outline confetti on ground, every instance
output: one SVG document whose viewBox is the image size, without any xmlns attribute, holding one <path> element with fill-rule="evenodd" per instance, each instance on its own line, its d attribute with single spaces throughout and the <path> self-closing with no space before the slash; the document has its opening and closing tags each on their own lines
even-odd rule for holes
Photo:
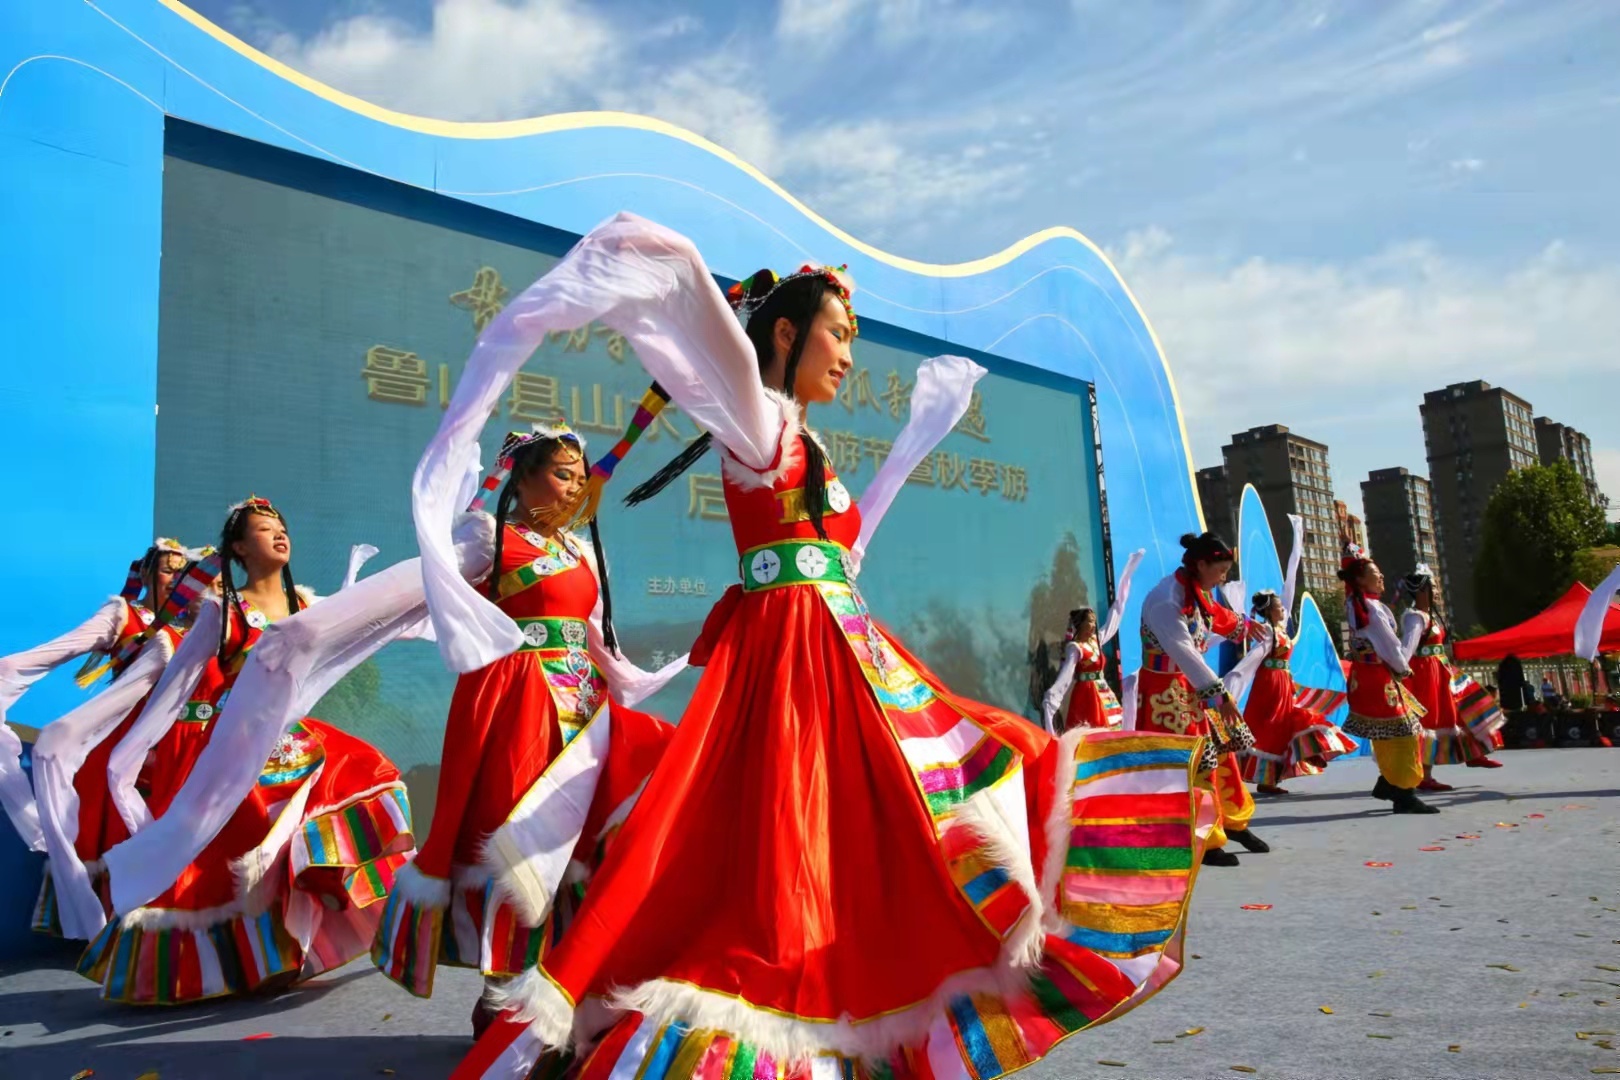
<svg viewBox="0 0 1620 1080">
<path fill-rule="evenodd" d="M 1205 1031 L 1205 1027 L 1197 1026 L 1186 1030 L 1178 1035 L 1177 1038 L 1183 1038 L 1195 1036 Z"/>
<path fill-rule="evenodd" d="M 382 1021 L 387 1021 L 391 1019 L 391 1013 L 385 1013 L 381 1018 Z"/>
<path fill-rule="evenodd" d="M 1234 1065 L 1229 1067 L 1231 1071 L 1253 1074 L 1257 1072 L 1257 1069 L 1251 1066 L 1243 1065 Z"/>
<path fill-rule="evenodd" d="M 1512 972 L 1518 972 L 1521 970 L 1511 964 L 1501 963 L 1493 963 L 1485 965 L 1489 968 L 1497 969 Z"/>
<path fill-rule="evenodd" d="M 1369 980 L 1384 977 L 1385 971 L 1379 970 L 1368 975 Z"/>
<path fill-rule="evenodd" d="M 73 1075 L 69 1080 L 86 1080 L 94 1075 L 94 1069 L 85 1069 Z"/>
<path fill-rule="evenodd" d="M 1364 865 L 1370 868 L 1387 868 L 1393 866 L 1393 862 L 1379 861 L 1367 861 Z"/>
<path fill-rule="evenodd" d="M 1245 904 L 1240 906 L 1242 910 L 1257 911 L 1267 911 L 1272 910 L 1273 905 L 1269 904 Z"/>
<path fill-rule="evenodd" d="M 1417 905 L 1402 905 L 1401 910 L 1418 910 Z"/>
<path fill-rule="evenodd" d="M 1370 1038 L 1385 1040 L 1390 1040 L 1394 1038 L 1394 1035 L 1375 1033 L 1367 1033 L 1367 1037 Z"/>
<path fill-rule="evenodd" d="M 160 1080 L 160 1074 L 155 1069 L 141 1074 L 135 1080 Z"/>
<path fill-rule="evenodd" d="M 1164 1045 L 1173 1045 L 1176 1041 L 1173 1039 L 1156 1039 L 1151 1041 L 1155 1044 Z"/>
<path fill-rule="evenodd" d="M 1496 828 L 1510 829 L 1519 827 L 1517 823 L 1499 822 L 1495 824 Z"/>
<path fill-rule="evenodd" d="M 1457 1053 L 1462 1049 L 1460 1044 L 1450 1044 L 1447 1048 L 1448 1052 Z"/>
<path fill-rule="evenodd" d="M 1620 1074 L 1620 1068 L 1610 1067 L 1598 1067 L 1591 1069 L 1591 1073 L 1596 1074 Z"/>
<path fill-rule="evenodd" d="M 1531 819 L 1544 819 L 1546 815 L 1539 813 L 1532 813 L 1527 816 Z"/>
<path fill-rule="evenodd" d="M 1384 1011 L 1372 1011 L 1367 1015 L 1383 1018 L 1392 1018 L 1394 1014 Z"/>
<path fill-rule="evenodd" d="M 1104 1059 L 1098 1059 L 1097 1064 L 1110 1067 L 1127 1067 L 1127 1063 L 1119 1061 Z"/>
<path fill-rule="evenodd" d="M 1456 839 L 1475 840 L 1480 838 L 1480 834 L 1457 834 Z"/>
<path fill-rule="evenodd" d="M 1324 1014 L 1332 1015 L 1334 1011 L 1331 1006 L 1319 1006 L 1319 1011 Z"/>
<path fill-rule="evenodd" d="M 1597 969 L 1613 972 L 1620 972 L 1620 966 L 1617 966 L 1605 964 L 1595 965 Z"/>
<path fill-rule="evenodd" d="M 242 1041 L 254 1041 L 272 1038 L 274 1033 L 264 1032 L 244 1036 Z"/>
<path fill-rule="evenodd" d="M 1446 850 L 1443 846 L 1435 845 L 1430 846 L 1419 847 L 1419 851 L 1430 852 L 1438 852 Z"/>
<path fill-rule="evenodd" d="M 1565 992 L 1558 994 L 1562 998 L 1575 997 L 1579 996 L 1579 992 L 1573 991 Z"/>
</svg>

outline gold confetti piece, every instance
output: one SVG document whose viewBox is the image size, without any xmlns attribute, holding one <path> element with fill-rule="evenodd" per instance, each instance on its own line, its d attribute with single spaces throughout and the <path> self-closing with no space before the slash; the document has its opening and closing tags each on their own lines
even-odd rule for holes
<svg viewBox="0 0 1620 1080">
<path fill-rule="evenodd" d="M 386 1013 L 381 1017 L 382 1021 L 387 1021 L 391 1019 L 392 1013 Z"/>
<path fill-rule="evenodd" d="M 1110 1067 L 1127 1067 L 1127 1063 L 1119 1061 L 1103 1059 L 1098 1059 L 1097 1064 Z"/>
<path fill-rule="evenodd" d="M 1230 1067 L 1230 1071 L 1251 1074 L 1256 1073 L 1257 1069 L 1251 1066 L 1243 1065 L 1235 1065 Z"/>
<path fill-rule="evenodd" d="M 151 1070 L 139 1075 L 135 1080 L 160 1080 L 160 1073 L 155 1070 Z"/>
<path fill-rule="evenodd" d="M 1579 996 L 1579 992 L 1573 991 L 1568 992 L 1563 992 L 1558 995 L 1562 998 L 1574 997 Z"/>
<path fill-rule="evenodd" d="M 1400 910 L 1418 910 L 1417 905 L 1403 905 Z"/>
<path fill-rule="evenodd" d="M 1591 1037 L 1591 1033 L 1585 1032 L 1576 1032 L 1576 1038 L 1581 1041 L 1586 1041 Z"/>
<path fill-rule="evenodd" d="M 1176 1037 L 1180 1038 L 1191 1037 L 1202 1033 L 1206 1028 L 1199 1026 L 1185 1030 Z"/>
<path fill-rule="evenodd" d="M 1510 972 L 1518 972 L 1521 970 L 1511 964 L 1501 963 L 1492 963 L 1485 965 L 1488 968 L 1498 969 Z"/>
<path fill-rule="evenodd" d="M 1528 1002 L 1524 1002 L 1516 1006 L 1520 1009 L 1528 1008 Z"/>
<path fill-rule="evenodd" d="M 1462 1048 L 1460 1044 L 1450 1044 L 1447 1048 L 1448 1052 L 1456 1053 L 1460 1052 Z"/>
<path fill-rule="evenodd" d="M 1614 1044 L 1608 1040 L 1594 1040 L 1593 1044 L 1604 1049 L 1611 1050 L 1615 1049 Z"/>
<path fill-rule="evenodd" d="M 1331 1006 L 1319 1006 L 1319 1011 L 1324 1014 L 1332 1015 L 1334 1011 Z"/>
<path fill-rule="evenodd" d="M 1598 969 L 1613 972 L 1620 972 L 1620 966 L 1617 966 L 1605 964 L 1599 964 L 1594 966 Z"/>
<path fill-rule="evenodd" d="M 1590 1070 L 1592 1074 L 1620 1074 L 1620 1068 L 1610 1067 L 1597 1067 Z"/>
<path fill-rule="evenodd" d="M 1379 970 L 1368 975 L 1369 979 L 1383 978 L 1386 972 Z"/>
<path fill-rule="evenodd" d="M 1588 1035 L 1607 1036 L 1613 1036 L 1617 1034 L 1614 1030 L 1594 1030 L 1584 1033 Z"/>
</svg>

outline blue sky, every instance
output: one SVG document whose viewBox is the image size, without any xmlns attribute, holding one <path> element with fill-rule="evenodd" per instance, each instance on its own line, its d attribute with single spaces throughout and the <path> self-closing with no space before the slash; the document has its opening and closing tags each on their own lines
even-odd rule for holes
<svg viewBox="0 0 1620 1080">
<path fill-rule="evenodd" d="M 607 0 L 192 0 L 198 11 L 307 74 L 394 109 L 454 119 L 507 119 L 582 108 L 626 109 L 675 121 L 737 151 L 849 231 L 903 255 L 946 262 L 979 257 L 1051 224 L 1073 225 L 1109 250 L 1157 328 L 1181 388 L 1197 465 L 1214 464 L 1230 432 L 1277 421 L 1330 445 L 1338 495 L 1356 507 L 1366 471 L 1396 464 L 1426 472 L 1417 409 L 1423 390 L 1484 377 L 1592 436 L 1604 485 L 1620 510 L 1620 427 L 1614 422 L 1620 351 L 1620 5 L 1606 0 L 1303 0 L 1299 2 L 1060 0 L 1022 4 L 903 0 L 688 4 Z"/>
</svg>

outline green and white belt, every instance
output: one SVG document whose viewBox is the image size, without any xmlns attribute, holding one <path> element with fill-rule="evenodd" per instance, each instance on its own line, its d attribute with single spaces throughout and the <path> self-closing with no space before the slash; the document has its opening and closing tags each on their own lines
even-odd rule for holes
<svg viewBox="0 0 1620 1080">
<path fill-rule="evenodd" d="M 1443 645 L 1427 645 L 1420 647 L 1417 651 L 1417 655 L 1428 657 L 1435 656 L 1446 657 L 1446 647 Z"/>
<path fill-rule="evenodd" d="M 1273 659 L 1267 658 L 1262 663 L 1262 667 L 1267 669 L 1280 670 L 1286 670 L 1289 662 L 1285 659 Z"/>
<path fill-rule="evenodd" d="M 178 719 L 182 722 L 207 723 L 217 717 L 223 708 L 229 695 L 228 689 L 217 702 L 199 701 L 188 701 Z"/>
<path fill-rule="evenodd" d="M 745 591 L 751 592 L 793 585 L 827 582 L 848 583 L 850 579 L 847 566 L 848 551 L 840 545 L 816 540 L 790 540 L 760 546 L 744 552 L 740 557 L 740 573 Z"/>
<path fill-rule="evenodd" d="M 1075 680 L 1082 682 L 1100 682 L 1103 678 L 1103 673 L 1099 671 L 1082 671 L 1075 674 Z"/>
<path fill-rule="evenodd" d="M 586 620 L 570 617 L 535 617 L 514 619 L 525 641 L 519 648 L 520 653 L 546 650 L 580 650 L 584 648 L 588 639 Z"/>
</svg>

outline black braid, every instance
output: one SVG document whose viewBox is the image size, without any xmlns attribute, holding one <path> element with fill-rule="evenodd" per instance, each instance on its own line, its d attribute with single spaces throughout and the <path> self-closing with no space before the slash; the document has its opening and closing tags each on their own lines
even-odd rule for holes
<svg viewBox="0 0 1620 1080">
<path fill-rule="evenodd" d="M 812 525 L 821 540 L 828 540 L 823 523 L 825 507 L 825 458 L 819 445 L 802 424 L 799 437 L 805 458 L 804 505 Z M 803 327 L 796 336 L 785 363 L 782 392 L 792 399 L 797 370 L 808 338 L 807 327 Z M 806 279 L 814 282 L 821 279 Z M 821 303 L 818 297 L 817 310 Z M 825 285 L 821 290 L 824 296 Z"/>
<path fill-rule="evenodd" d="M 516 498 L 515 480 L 509 477 L 498 497 L 495 515 L 495 537 L 493 555 L 493 562 L 487 585 L 487 594 L 492 601 L 499 602 L 499 595 L 504 534 L 507 519 Z"/>
<path fill-rule="evenodd" d="M 624 501 L 627 506 L 637 506 L 656 495 L 687 470 L 706 454 L 712 443 L 712 434 L 705 431 L 648 479 L 631 490 Z"/>
<path fill-rule="evenodd" d="M 604 643 L 609 652 L 618 657 L 619 653 L 612 617 L 612 605 L 607 564 L 598 519 L 594 516 L 589 523 L 590 537 L 596 561 L 602 606 L 602 623 Z"/>
</svg>

